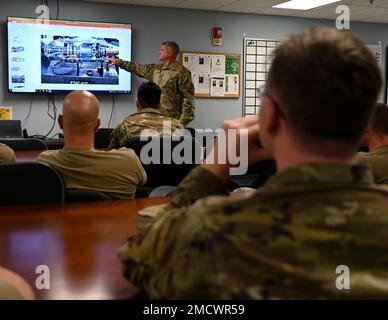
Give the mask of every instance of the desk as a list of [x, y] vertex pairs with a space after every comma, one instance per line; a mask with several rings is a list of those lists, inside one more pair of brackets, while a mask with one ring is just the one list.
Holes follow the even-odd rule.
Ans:
[[16, 162], [22, 162], [35, 161], [38, 156], [44, 150], [17, 150], [16, 152], [15, 150]]
[[[138, 291], [122, 277], [121, 270], [121, 264], [116, 255], [117, 250], [126, 240], [130, 235], [134, 235], [137, 231], [137, 211], [151, 205], [166, 203], [169, 198], [145, 198], [143, 199], [107, 201], [101, 202], [67, 204], [63, 206], [59, 205], [45, 205], [0, 207], [0, 265], [13, 271], [23, 276], [33, 288], [38, 299], [126, 299]], [[50, 290], [36, 290], [35, 285], [36, 278], [40, 275], [34, 272], [39, 265], [47, 265], [50, 269]]]

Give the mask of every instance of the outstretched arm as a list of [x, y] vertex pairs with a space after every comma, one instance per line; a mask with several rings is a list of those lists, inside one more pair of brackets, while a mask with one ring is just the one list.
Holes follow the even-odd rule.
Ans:
[[112, 58], [105, 58], [106, 61], [109, 62], [109, 66], [117, 65], [121, 68], [127, 71], [135, 73], [138, 76], [149, 80], [152, 81], [152, 79], [155, 67], [155, 64], [138, 64], [133, 62], [127, 61], [117, 58], [118, 59]]

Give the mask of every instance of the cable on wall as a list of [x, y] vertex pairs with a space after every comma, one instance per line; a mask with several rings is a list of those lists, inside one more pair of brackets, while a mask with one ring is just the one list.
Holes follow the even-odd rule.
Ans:
[[108, 126], [109, 129], [110, 127], [112, 118], [115, 107], [115, 97], [113, 93], [112, 95], [112, 107], [110, 116]]
[[23, 121], [22, 122], [22, 128], [25, 129], [26, 129], [28, 122], [29, 119], [32, 111], [32, 107], [33, 99], [34, 95], [32, 93], [31, 95], [29, 105], [29, 109], [27, 115]]
[[[50, 135], [53, 130], [55, 126], [57, 114], [57, 108], [55, 102], [55, 100], [53, 94], [50, 94], [48, 100], [48, 105], [47, 114], [53, 121], [52, 127], [50, 129], [48, 133], [44, 135], [44, 138], [46, 138]], [[53, 114], [50, 114], [50, 100], [52, 103]]]

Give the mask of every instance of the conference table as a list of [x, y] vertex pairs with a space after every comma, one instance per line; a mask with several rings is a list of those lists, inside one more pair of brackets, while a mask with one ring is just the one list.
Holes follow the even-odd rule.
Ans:
[[[22, 276], [34, 290], [37, 299], [128, 299], [137, 294], [138, 290], [123, 277], [121, 271], [121, 264], [116, 254], [119, 247], [124, 244], [127, 238], [137, 233], [138, 211], [149, 206], [166, 203], [169, 198], [143, 198], [131, 200], [121, 200], [79, 203], [0, 207], [0, 266], [11, 270]], [[49, 289], [38, 289], [35, 283], [49, 285]]]

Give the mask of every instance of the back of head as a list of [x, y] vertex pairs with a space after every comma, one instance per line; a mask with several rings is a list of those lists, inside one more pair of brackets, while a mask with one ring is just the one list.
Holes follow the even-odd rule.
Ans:
[[[382, 84], [382, 77], [375, 57], [365, 45], [351, 33], [331, 28], [316, 27], [297, 35], [292, 36], [275, 50], [275, 56], [268, 76], [267, 89], [273, 96], [286, 117], [286, 124], [294, 138], [302, 145], [314, 152], [329, 156], [334, 152], [348, 155], [354, 152], [357, 148], [360, 138], [370, 119]], [[342, 148], [335, 148], [331, 146], [341, 144]]]
[[138, 101], [140, 104], [142, 108], [153, 108], [157, 109], [160, 105], [161, 91], [160, 87], [156, 84], [150, 81], [146, 82], [143, 82], [139, 88], [138, 90], [137, 97]]
[[374, 132], [380, 135], [388, 135], [388, 106], [383, 103], [377, 103], [376, 106], [375, 110], [370, 123], [370, 126]]
[[170, 47], [173, 51], [175, 56], [177, 56], [179, 53], [180, 49], [179, 45], [175, 42], [171, 41], [164, 41], [162, 44], [162, 45]]
[[96, 124], [98, 119], [99, 109], [99, 103], [97, 97], [93, 94], [87, 91], [73, 91], [66, 96], [64, 100], [62, 116], [64, 129], [68, 131], [77, 132], [81, 133], [93, 130]]

